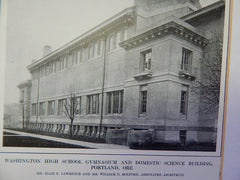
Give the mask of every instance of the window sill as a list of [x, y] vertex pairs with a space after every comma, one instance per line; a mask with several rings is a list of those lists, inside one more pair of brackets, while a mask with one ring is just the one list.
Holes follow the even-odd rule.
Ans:
[[179, 73], [178, 72], [180, 78], [187, 79], [192, 81], [196, 79], [196, 75], [195, 77], [191, 72], [183, 70], [180, 70]]
[[122, 116], [124, 114], [122, 113], [115, 113], [113, 114], [105, 114], [106, 117], [111, 116]]
[[142, 80], [151, 78], [152, 76], [152, 72], [150, 71], [145, 71], [143, 72], [138, 74], [134, 76], [134, 79], [138, 80]]
[[180, 119], [183, 120], [187, 120], [187, 115], [180, 114]]
[[146, 118], [147, 114], [146, 116], [146, 113], [143, 113], [139, 114], [139, 116], [140, 119], [143, 118], [141, 119]]

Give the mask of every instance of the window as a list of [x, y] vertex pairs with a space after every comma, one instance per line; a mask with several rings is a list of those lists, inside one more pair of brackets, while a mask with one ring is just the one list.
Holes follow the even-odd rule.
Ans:
[[49, 74], [49, 65], [48, 63], [45, 67], [45, 75], [48, 76]]
[[32, 104], [32, 110], [31, 108], [32, 111], [31, 112], [32, 116], [36, 116], [37, 114], [37, 104], [35, 103]]
[[127, 40], [127, 29], [124, 29], [123, 32], [123, 40]]
[[53, 64], [53, 73], [56, 73], [57, 69], [56, 71], [57, 61], [54, 61]]
[[122, 40], [122, 32], [120, 31], [121, 32], [117, 32], [116, 37], [116, 46], [119, 47], [119, 44]]
[[50, 76], [53, 72], [53, 64], [51, 63], [49, 63], [49, 74]]
[[75, 64], [79, 64], [82, 60], [82, 56], [81, 58], [82, 54], [82, 52], [83, 51], [79, 50], [77, 52], [77, 56], [76, 60], [77, 58], [77, 63]]
[[62, 116], [64, 116], [65, 109], [66, 99], [62, 99], [58, 100], [58, 108], [57, 115]]
[[87, 113], [90, 114], [98, 114], [99, 112], [99, 94], [95, 94], [97, 95], [93, 95], [87, 96], [87, 108], [88, 106], [87, 110]]
[[192, 59], [192, 51], [188, 50], [184, 48], [182, 50], [182, 56], [181, 69], [185, 71], [189, 71], [187, 72], [191, 71]]
[[99, 42], [98, 55], [101, 56], [103, 50], [104, 42], [105, 41], [101, 40]]
[[89, 59], [94, 58], [94, 52], [95, 54], [94, 49], [94, 45], [92, 43], [89, 47], [88, 57]]
[[76, 51], [73, 51], [72, 54], [72, 63], [73, 67], [74, 65], [78, 64], [77, 58], [76, 55]]
[[94, 55], [96, 56], [100, 55], [98, 54], [99, 48], [99, 42], [96, 42], [94, 45], [94, 52], [95, 50]]
[[67, 64], [68, 62], [68, 67], [71, 67], [73, 64], [72, 60], [73, 60], [72, 56], [73, 58], [73, 54], [71, 52], [68, 56], [68, 60]]
[[147, 111], [147, 86], [142, 86], [140, 89], [140, 114], [145, 114]]
[[180, 143], [184, 145], [186, 144], [187, 131], [185, 130], [181, 130], [180, 129], [179, 134]]
[[55, 111], [55, 101], [49, 101], [48, 104], [48, 115], [54, 115]]
[[117, 36], [113, 35], [111, 37], [110, 35], [109, 44], [109, 49], [110, 51], [115, 49], [116, 47], [116, 37]]
[[148, 50], [141, 53], [143, 64], [142, 62], [143, 67], [143, 71], [146, 71], [151, 70], [151, 62], [152, 54], [152, 50]]
[[122, 90], [120, 91], [116, 91], [107, 93], [107, 114], [119, 114], [123, 112], [123, 92]]
[[77, 115], [81, 114], [81, 97], [76, 97], [75, 101], [73, 102], [77, 103], [75, 105], [76, 110], [75, 108], [75, 114]]
[[46, 111], [46, 103], [45, 102], [41, 102], [39, 105], [39, 114], [42, 116], [44, 116]]
[[67, 69], [68, 67], [68, 60], [67, 62], [68, 58], [67, 60], [67, 55], [65, 55], [64, 58], [64, 69]]
[[181, 97], [180, 108], [180, 113], [183, 115], [187, 115], [188, 103], [188, 88], [187, 86], [183, 86], [181, 93]]

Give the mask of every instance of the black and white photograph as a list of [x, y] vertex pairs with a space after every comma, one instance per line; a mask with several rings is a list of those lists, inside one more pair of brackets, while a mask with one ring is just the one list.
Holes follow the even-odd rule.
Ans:
[[9, 0], [7, 7], [6, 30], [6, 42], [4, 96], [4, 105], [3, 147], [30, 147], [53, 148], [145, 150], [216, 152], [221, 143], [222, 108], [219, 104], [224, 104], [224, 90], [226, 61], [223, 57], [224, 22], [225, 16], [225, 1], [219, 0], [120, 0], [87, 0], [52, 0]]

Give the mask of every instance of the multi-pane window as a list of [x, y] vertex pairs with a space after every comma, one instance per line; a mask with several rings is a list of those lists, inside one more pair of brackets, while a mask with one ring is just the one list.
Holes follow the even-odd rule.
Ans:
[[124, 29], [123, 32], [123, 40], [126, 40], [127, 38], [127, 29]]
[[119, 47], [119, 43], [122, 41], [127, 39], [127, 29], [121, 29], [123, 30], [113, 33], [109, 38], [109, 51], [113, 50]]
[[116, 91], [107, 93], [107, 114], [117, 114], [117, 113], [119, 114], [123, 112], [123, 92], [122, 90], [120, 91]]
[[122, 40], [122, 32], [120, 31], [121, 32], [117, 32], [116, 35], [116, 46], [119, 47], [119, 44]]
[[45, 67], [45, 75], [48, 76], [49, 74], [49, 65], [48, 63]]
[[62, 99], [58, 100], [58, 108], [57, 115], [62, 116], [63, 116], [65, 111], [66, 99]]
[[81, 97], [76, 97], [74, 103], [75, 101], [75, 114], [77, 115], [81, 114]]
[[116, 48], [116, 38], [115, 34], [113, 35], [111, 35], [109, 41], [109, 49], [110, 51]]
[[141, 114], [145, 114], [147, 111], [147, 87], [148, 86], [144, 85], [140, 87], [140, 100], [139, 105], [140, 105], [139, 109], [139, 113]]
[[41, 102], [39, 105], [39, 114], [40, 116], [44, 116], [46, 111], [46, 103], [45, 102]]
[[64, 58], [64, 69], [67, 69], [68, 67], [68, 62], [67, 55], [65, 55]]
[[180, 143], [185, 145], [187, 136], [187, 131], [185, 130], [181, 130], [180, 129], [179, 134]]
[[181, 93], [180, 109], [180, 113], [183, 115], [187, 115], [188, 103], [188, 88], [187, 86], [183, 86]]
[[48, 115], [54, 115], [55, 111], [55, 101], [48, 101]]
[[192, 63], [192, 53], [193, 55], [192, 51], [191, 51], [187, 49], [183, 48], [182, 51], [182, 56], [181, 69], [185, 71], [189, 71], [187, 72], [191, 71], [192, 67], [191, 69]]
[[95, 54], [94, 49], [94, 45], [92, 43], [89, 47], [88, 56], [89, 59], [94, 58], [94, 52]]
[[32, 116], [36, 116], [37, 114], [37, 104], [35, 103], [32, 104], [31, 112]]
[[100, 56], [101, 55], [103, 50], [104, 42], [105, 41], [101, 40], [99, 42], [98, 55]]
[[73, 56], [71, 52], [68, 56], [68, 61], [67, 59], [68, 63], [67, 61], [68, 65], [68, 67], [71, 67], [73, 64], [72, 60], [74, 59], [72, 58]]
[[98, 114], [99, 112], [99, 94], [94, 94], [96, 95], [91, 95], [87, 96], [87, 113], [90, 114]]
[[140, 109], [140, 113], [143, 114], [147, 112], [147, 90], [143, 90], [142, 92], [141, 90], [141, 94]]
[[49, 63], [49, 75], [53, 73], [53, 63]]
[[82, 60], [82, 52], [83, 51], [79, 50], [77, 52], [77, 56], [76, 60], [77, 58], [77, 63], [75, 64], [79, 64]]
[[146, 51], [145, 51], [141, 53], [143, 66], [143, 71], [146, 71], [151, 70], [151, 64], [152, 54], [152, 50], [151, 49]]

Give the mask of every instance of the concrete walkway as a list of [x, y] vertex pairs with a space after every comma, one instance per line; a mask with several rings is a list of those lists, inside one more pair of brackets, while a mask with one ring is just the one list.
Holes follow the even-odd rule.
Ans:
[[[21, 136], [32, 137], [47, 140], [63, 143], [68, 144], [82, 146], [87, 148], [100, 149], [130, 149], [127, 146], [111, 144], [99, 143], [93, 143], [81, 141], [75, 140], [67, 139], [56, 137], [49, 136], [36, 134], [24, 132], [14, 130], [10, 130], [4, 129], [3, 131], [7, 133], [12, 133], [16, 134], [16, 136]], [[3, 135], [6, 136], [13, 136], [15, 135]]]

